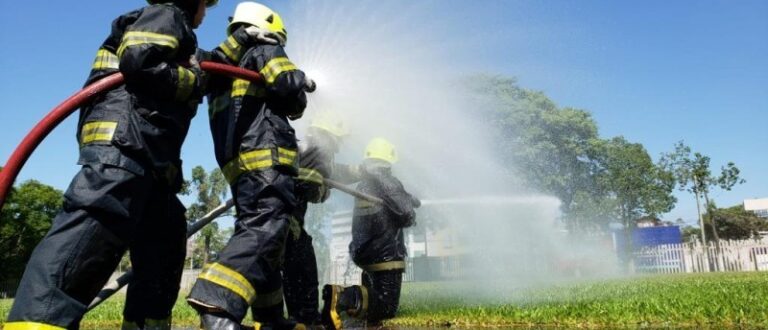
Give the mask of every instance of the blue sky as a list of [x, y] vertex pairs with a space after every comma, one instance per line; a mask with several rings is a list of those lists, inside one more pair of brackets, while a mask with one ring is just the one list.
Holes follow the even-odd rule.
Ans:
[[[643, 143], [653, 157], [670, 150], [677, 140], [684, 140], [694, 149], [712, 157], [713, 168], [734, 160], [748, 182], [729, 192], [713, 193], [719, 205], [735, 205], [745, 198], [768, 197], [768, 128], [768, 1], [488, 1], [445, 1], [417, 2], [420, 7], [434, 11], [403, 29], [436, 29], [436, 34], [444, 34], [455, 54], [457, 72], [491, 72], [517, 77], [524, 87], [543, 91], [559, 105], [585, 109], [593, 113], [603, 137], [622, 135], [632, 141]], [[111, 20], [122, 13], [145, 4], [139, 0], [111, 1], [80, 0], [39, 2], [0, 2], [0, 42], [5, 50], [0, 58], [0, 96], [5, 104], [0, 115], [0, 159], [3, 163], [23, 136], [47, 112], [82, 86], [98, 46], [108, 33]], [[30, 160], [19, 178], [35, 178], [64, 190], [76, 171], [77, 145], [74, 137], [75, 121], [70, 119], [54, 131]], [[187, 173], [193, 165], [215, 167], [204, 108], [200, 109], [183, 152]], [[210, 11], [198, 34], [201, 47], [210, 49], [222, 41], [226, 20], [237, 2], [225, 0]], [[664, 218], [694, 222], [696, 215], [692, 195], [678, 192], [679, 206]], [[265, 3], [282, 12], [290, 32], [291, 1], [269, 1]], [[412, 2], [403, 1], [403, 8], [408, 9]]]

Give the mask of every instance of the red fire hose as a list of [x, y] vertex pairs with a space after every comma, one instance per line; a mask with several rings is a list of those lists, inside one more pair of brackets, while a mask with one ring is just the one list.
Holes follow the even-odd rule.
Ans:
[[[34, 150], [53, 129], [67, 117], [90, 100], [96, 95], [117, 87], [125, 81], [122, 73], [115, 73], [100, 80], [86, 87], [67, 99], [55, 108], [28, 133], [12, 154], [0, 173], [0, 210], [2, 210], [5, 200], [19, 172]], [[200, 62], [201, 69], [211, 73], [226, 75], [259, 83], [263, 78], [256, 72], [232, 66], [210, 62]]]

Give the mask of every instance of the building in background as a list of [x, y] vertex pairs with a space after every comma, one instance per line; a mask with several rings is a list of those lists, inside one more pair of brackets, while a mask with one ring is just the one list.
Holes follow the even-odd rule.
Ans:
[[744, 200], [743, 204], [746, 211], [751, 211], [755, 213], [759, 217], [764, 218], [768, 218], [768, 198], [761, 198], [759, 199], [748, 199]]

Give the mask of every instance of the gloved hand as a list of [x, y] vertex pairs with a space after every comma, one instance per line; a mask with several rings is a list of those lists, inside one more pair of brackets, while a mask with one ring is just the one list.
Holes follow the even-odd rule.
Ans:
[[285, 46], [285, 40], [277, 34], [271, 31], [264, 29], [259, 28], [255, 26], [250, 26], [244, 29], [246, 33], [250, 38], [250, 39], [258, 43]]
[[194, 55], [191, 56], [189, 61], [190, 65], [189, 69], [195, 74], [196, 80], [195, 90], [193, 91], [192, 98], [199, 103], [202, 102], [202, 99], [206, 92], [208, 80], [208, 76], [206, 72], [202, 70], [198, 61], [197, 57]]
[[189, 57], [189, 69], [195, 74], [196, 90], [195, 92], [202, 98], [202, 95], [205, 95], [205, 91], [208, 86], [208, 75], [200, 66], [200, 62], [197, 61], [197, 57], [193, 55]]
[[305, 76], [304, 85], [304, 91], [310, 93], [314, 92], [316, 90], [317, 86], [317, 85], [314, 80], [310, 78]]

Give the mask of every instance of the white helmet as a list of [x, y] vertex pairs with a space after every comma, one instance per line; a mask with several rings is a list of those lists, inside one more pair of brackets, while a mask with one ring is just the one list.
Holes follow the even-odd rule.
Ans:
[[287, 40], [287, 33], [282, 18], [275, 12], [271, 9], [261, 4], [254, 2], [242, 2], [237, 5], [233, 16], [227, 28], [227, 34], [231, 35], [240, 24], [248, 24], [274, 33], [284, 40], [281, 40], [283, 45]]

